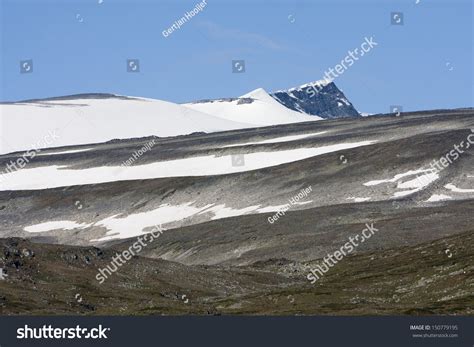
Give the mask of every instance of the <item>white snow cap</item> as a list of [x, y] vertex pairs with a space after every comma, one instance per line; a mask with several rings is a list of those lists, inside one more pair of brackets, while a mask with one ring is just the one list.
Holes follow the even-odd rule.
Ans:
[[[187, 108], [183, 106], [169, 102], [151, 99], [119, 97], [115, 96], [88, 98], [79, 95], [71, 98], [43, 100], [0, 105], [0, 154], [31, 150], [35, 148], [48, 148], [73, 145], [80, 145], [105, 142], [114, 139], [125, 139], [149, 136], [157, 136], [161, 137], [182, 135], [197, 132], [212, 132], [253, 127], [252, 125], [235, 122]], [[54, 138], [48, 134], [55, 133]]]
[[[204, 113], [230, 121], [249, 124], [256, 126], [266, 126], [321, 120], [319, 116], [311, 116], [298, 112], [292, 110], [279, 103], [262, 88], [258, 88], [232, 101], [206, 102], [185, 104], [183, 105], [199, 112]], [[250, 98], [254, 100], [250, 103], [241, 101], [245, 98]]]
[[251, 98], [264, 101], [269, 101], [267, 100], [274, 99], [262, 88], [258, 88], [246, 94], [241, 96], [240, 98]]
[[318, 80], [301, 85], [297, 87], [295, 87], [285, 90], [279, 90], [276, 92], [274, 93], [283, 92], [290, 92], [304, 89], [305, 88], [313, 86], [316, 87], [323, 87], [333, 82], [332, 80], [324, 78], [325, 79]]
[[[101, 143], [115, 139], [126, 139], [150, 136], [166, 137], [190, 134], [196, 132], [212, 132], [321, 120], [316, 116], [310, 116], [292, 110], [279, 103], [263, 89], [259, 88], [233, 101], [225, 100], [185, 104], [181, 105], [161, 100], [103, 94], [78, 95], [60, 98], [26, 101], [14, 103], [0, 104], [0, 154], [27, 151], [37, 149]], [[253, 98], [251, 103], [241, 98]]]
[[324, 78], [326, 79], [323, 79], [311, 82], [304, 84], [297, 88], [291, 88], [290, 91], [292, 90], [305, 88], [311, 86], [319, 86], [323, 87], [333, 82], [332, 80], [328, 79]]

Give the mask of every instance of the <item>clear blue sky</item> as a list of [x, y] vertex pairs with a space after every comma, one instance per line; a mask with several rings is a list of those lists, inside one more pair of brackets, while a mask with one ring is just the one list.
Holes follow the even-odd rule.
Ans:
[[[146, 0], [64, 0], [0, 0], [2, 43], [0, 100], [9, 101], [93, 92], [105, 92], [183, 102], [199, 99], [238, 96], [260, 87], [270, 91], [292, 87], [321, 78], [325, 70], [336, 65], [346, 56], [348, 50], [360, 46], [365, 37], [373, 36], [378, 45], [334, 81], [361, 112], [387, 112], [391, 105], [402, 105], [406, 111], [411, 110], [473, 106], [473, 0], [420, 0], [418, 5], [415, 0], [344, 0], [295, 0], [208, 0], [204, 10], [165, 39], [161, 33], [200, 1], [174, 0], [158, 1]], [[245, 59], [247, 72], [239, 74], [231, 73], [232, 59]], [[398, 10], [404, 13], [404, 26], [390, 26], [390, 13]], [[140, 73], [127, 73], [126, 62], [130, 58], [140, 58]], [[33, 58], [33, 73], [19, 74], [19, 61]]]

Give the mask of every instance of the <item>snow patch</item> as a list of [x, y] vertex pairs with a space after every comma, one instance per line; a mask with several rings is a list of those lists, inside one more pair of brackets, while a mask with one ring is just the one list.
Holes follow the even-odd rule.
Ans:
[[373, 186], [378, 185], [384, 183], [393, 183], [398, 181], [405, 177], [408, 177], [422, 173], [424, 174], [416, 177], [416, 178], [403, 182], [397, 182], [397, 189], [411, 189], [409, 190], [395, 192], [393, 196], [394, 198], [407, 196], [417, 192], [421, 190], [439, 178], [439, 175], [431, 169], [420, 169], [418, 170], [410, 170], [404, 173], [395, 175], [392, 179], [375, 180], [364, 183], [363, 185], [368, 186]]
[[368, 201], [372, 198], [370, 197], [350, 197], [345, 200], [352, 200], [356, 202], [363, 202]]
[[304, 148], [267, 152], [256, 152], [244, 154], [244, 166], [232, 166], [232, 155], [216, 156], [210, 155], [156, 162], [147, 164], [124, 167], [105, 166], [82, 169], [70, 169], [66, 166], [56, 165], [27, 168], [6, 174], [0, 182], [0, 191], [11, 190], [37, 190], [77, 185], [96, 184], [119, 181], [173, 177], [200, 176], [220, 175], [255, 170], [290, 163], [324, 154], [346, 149], [369, 145], [377, 141], [363, 141], [359, 142], [346, 143], [310, 148]]
[[294, 201], [293, 205], [305, 205], [313, 202], [313, 200], [307, 200], [309, 201], [295, 202]]
[[41, 153], [41, 152], [36, 155], [40, 156], [53, 155], [65, 154], [76, 153], [89, 151], [93, 149], [94, 148], [85, 148], [87, 149], [70, 150], [58, 152], [53, 152]]
[[400, 174], [395, 175], [392, 179], [375, 180], [364, 183], [365, 186], [371, 186], [378, 185], [384, 183], [392, 183], [397, 181], [402, 178], [430, 171], [430, 172], [433, 170], [426, 170], [420, 169], [418, 170], [411, 170], [407, 172]]
[[73, 221], [51, 221], [29, 226], [25, 227], [24, 230], [31, 233], [38, 233], [56, 230], [65, 230], [84, 229], [92, 225], [92, 224], [81, 223], [77, 223]]
[[223, 146], [224, 148], [241, 146], [259, 144], [268, 144], [275, 143], [288, 142], [295, 141], [309, 137], [310, 137], [322, 134], [327, 133], [327, 131], [321, 131], [323, 132], [318, 132], [314, 133], [298, 135], [294, 135], [279, 137], [271, 139], [259, 141], [242, 143]]
[[322, 79], [320, 80], [319, 80], [307, 83], [302, 85], [298, 87], [291, 88], [287, 90], [281, 90], [274, 93], [283, 92], [287, 92], [300, 91], [308, 87], [324, 87], [329, 84], [333, 82], [332, 81], [328, 79]]
[[165, 225], [174, 222], [178, 222], [195, 214], [211, 206], [209, 205], [199, 208], [192, 206], [194, 201], [175, 206], [167, 204], [160, 205], [158, 208], [153, 210], [129, 215], [124, 217], [120, 217], [120, 214], [109, 217], [95, 223], [93, 225], [102, 226], [109, 230], [103, 238], [90, 240], [93, 242], [97, 242], [106, 241], [114, 239], [121, 239], [135, 237], [140, 235], [147, 234], [143, 230], [148, 227], [152, 228], [158, 225]]
[[443, 194], [437, 195], [439, 194], [435, 194], [431, 196], [426, 202], [434, 202], [446, 200], [452, 199], [452, 197]]
[[280, 210], [289, 208], [290, 204], [282, 204], [284, 205], [269, 206], [261, 208], [260, 208], [256, 211], [259, 213], [264, 213], [277, 212]]
[[255, 205], [240, 209], [235, 209], [228, 207], [225, 206], [225, 204], [220, 204], [207, 209], [206, 210], [201, 212], [200, 214], [208, 213], [212, 213], [215, 215], [210, 219], [214, 220], [231, 217], [243, 215], [252, 212], [256, 211], [260, 206], [261, 205]]
[[396, 192], [394, 194], [392, 197], [394, 198], [407, 196], [415, 193], [419, 191], [419, 189], [412, 189], [412, 190]]
[[439, 178], [439, 174], [431, 172], [426, 174], [419, 176], [414, 179], [404, 182], [400, 182], [397, 184], [397, 188], [402, 189], [421, 189], [427, 186]]
[[474, 193], [474, 189], [468, 189], [458, 188], [454, 185], [452, 184], [448, 184], [444, 186], [445, 188], [450, 190], [454, 192], [461, 193]]

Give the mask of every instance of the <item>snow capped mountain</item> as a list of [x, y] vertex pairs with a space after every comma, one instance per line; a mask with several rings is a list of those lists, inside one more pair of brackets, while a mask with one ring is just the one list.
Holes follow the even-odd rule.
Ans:
[[197, 132], [213, 132], [320, 120], [324, 118], [349, 117], [360, 115], [333, 82], [320, 81], [313, 84], [307, 84], [300, 87], [268, 94], [262, 87], [240, 97], [214, 100], [204, 100], [180, 105], [160, 100], [104, 94], [86, 94], [0, 104], [0, 154], [26, 150], [98, 143], [109, 141], [115, 139], [126, 139], [150, 136], [164, 137], [191, 134]]
[[259, 88], [238, 98], [233, 98], [213, 100], [204, 100], [182, 105], [191, 109], [230, 121], [265, 126], [319, 120], [323, 118], [306, 115], [288, 108], [278, 102], [273, 98], [263, 89]]
[[35, 148], [44, 148], [105, 142], [114, 139], [125, 139], [149, 136], [157, 136], [162, 137], [189, 134], [195, 132], [212, 132], [253, 127], [254, 125], [235, 122], [207, 114], [176, 104], [159, 100], [118, 96], [109, 94], [84, 94], [74, 96], [0, 104], [0, 154], [29, 150]]
[[345, 117], [359, 117], [360, 115], [354, 107], [337, 87], [334, 83], [328, 80], [320, 80], [297, 87], [272, 93], [271, 96], [280, 103], [290, 109], [310, 115], [316, 115], [325, 119]]

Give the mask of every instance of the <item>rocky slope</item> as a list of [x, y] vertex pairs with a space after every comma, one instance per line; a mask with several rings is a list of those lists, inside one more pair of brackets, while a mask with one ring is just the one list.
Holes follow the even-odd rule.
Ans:
[[[0, 284], [0, 312], [8, 314], [41, 313], [128, 314], [186, 313], [315, 314], [472, 314], [472, 222], [474, 193], [472, 148], [474, 121], [472, 108], [364, 118], [350, 118], [166, 138], [145, 138], [113, 141], [93, 146], [85, 152], [82, 147], [68, 147], [45, 150], [20, 171], [3, 174], [0, 181], [0, 266], [8, 275]], [[331, 269], [314, 286], [306, 279], [311, 269], [365, 228], [366, 223], [374, 224], [377, 232]], [[159, 238], [151, 242], [101, 285], [96, 278], [97, 272], [109, 264], [116, 253], [125, 251], [157, 226], [164, 228]], [[427, 171], [433, 161], [446, 157], [456, 147], [462, 151], [438, 172]], [[154, 139], [155, 145], [144, 151], [128, 166], [120, 165]], [[0, 156], [2, 168], [18, 158], [15, 154]]]
[[293, 110], [307, 114], [321, 117], [325, 119], [352, 117], [360, 117], [359, 113], [354, 107], [341, 90], [333, 82], [323, 80], [313, 82], [297, 87], [286, 90], [278, 91], [271, 94], [278, 102]]

